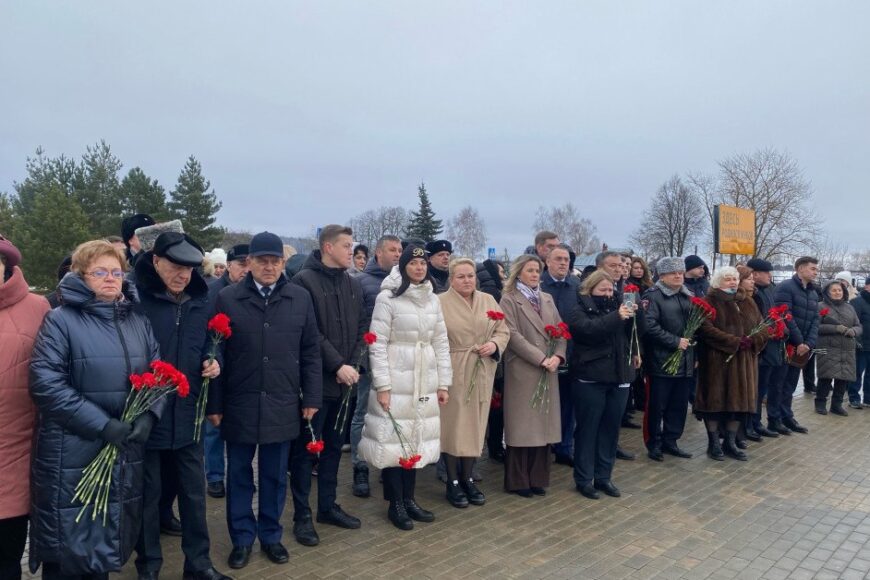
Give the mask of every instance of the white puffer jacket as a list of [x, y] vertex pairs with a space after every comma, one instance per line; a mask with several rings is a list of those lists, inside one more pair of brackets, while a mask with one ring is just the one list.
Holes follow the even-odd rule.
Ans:
[[437, 462], [440, 456], [440, 420], [437, 389], [448, 389], [452, 382], [452, 374], [447, 333], [440, 304], [429, 282], [418, 285], [412, 284], [400, 297], [394, 297], [393, 290], [400, 286], [402, 277], [396, 266], [383, 281], [372, 316], [370, 331], [377, 335], [377, 342], [369, 348], [373, 391], [391, 390], [391, 412], [411, 448], [404, 451], [388, 415], [381, 407], [374, 392], [368, 398], [368, 405], [359, 452], [367, 462], [380, 469], [399, 466], [399, 457], [419, 454], [422, 458], [415, 467], [421, 468], [428, 464]]

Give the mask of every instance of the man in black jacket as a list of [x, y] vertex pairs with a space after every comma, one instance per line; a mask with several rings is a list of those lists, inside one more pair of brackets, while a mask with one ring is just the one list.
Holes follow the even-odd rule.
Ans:
[[[387, 234], [381, 237], [377, 242], [374, 256], [357, 279], [360, 283], [364, 297], [366, 319], [370, 319], [383, 281], [400, 259], [402, 251], [402, 244], [399, 237]], [[351, 458], [353, 465], [353, 494], [358, 497], [369, 497], [370, 491], [368, 465], [358, 454], [358, 446], [360, 442], [365, 419], [371, 379], [371, 375], [363, 371], [356, 389], [356, 405], [350, 429]], [[364, 361], [366, 367], [368, 361]]]
[[426, 243], [426, 250], [428, 257], [430, 267], [429, 271], [436, 283], [434, 288], [436, 295], [445, 292], [449, 289], [449, 264], [452, 253], [452, 244], [447, 240], [437, 240]]
[[[789, 343], [795, 346], [797, 356], [811, 354], [816, 345], [819, 329], [819, 318], [818, 305], [820, 295], [814, 281], [819, 273], [818, 260], [813, 257], [800, 257], [795, 264], [795, 276], [779, 284], [775, 293], [776, 305], [786, 305], [793, 318], [787, 322], [789, 337]], [[794, 416], [792, 409], [793, 394], [800, 378], [801, 367], [787, 365], [786, 371], [781, 390], [780, 409], [782, 423], [793, 432], [807, 433], [808, 429], [798, 423]]]
[[[667, 257], [659, 260], [656, 268], [660, 280], [644, 294], [642, 304], [645, 310], [646, 330], [643, 337], [645, 346], [644, 354], [651, 380], [644, 419], [644, 439], [648, 449], [648, 456], [655, 461], [663, 461], [663, 453], [683, 458], [690, 458], [691, 454], [679, 448], [676, 441], [683, 435], [687, 413], [689, 392], [695, 380], [695, 353], [691, 340], [682, 336], [690, 315], [692, 294], [683, 284], [685, 267], [683, 259], [676, 257]], [[665, 362], [678, 349], [683, 350], [684, 354], [677, 372], [672, 374], [664, 370]]]
[[[231, 568], [240, 569], [248, 564], [254, 540], [258, 538], [263, 552], [274, 563], [288, 563], [289, 554], [281, 542], [283, 528], [280, 521], [286, 499], [288, 458], [291, 442], [300, 436], [303, 420], [311, 420], [321, 406], [322, 390], [320, 339], [311, 297], [305, 290], [289, 282], [284, 274], [283, 243], [277, 235], [265, 231], [254, 236], [249, 245], [248, 265], [250, 270], [244, 280], [221, 291], [217, 299], [216, 310], [227, 315], [231, 321], [232, 335], [224, 344], [224, 374], [210, 397], [208, 406], [209, 420], [220, 427], [227, 449], [227, 521], [233, 548], [228, 560]], [[254, 488], [252, 464], [255, 453], [258, 457], [259, 493], [259, 515], [255, 517], [252, 507]]]
[[[320, 410], [311, 422], [314, 436], [324, 441], [324, 449], [319, 453], [318, 472], [318, 503], [317, 522], [355, 530], [361, 526], [360, 520], [344, 512], [336, 501], [336, 488], [346, 417], [338, 424], [343, 392], [359, 382], [360, 375], [355, 367], [360, 365], [364, 348], [363, 334], [368, 330], [369, 318], [366, 313], [362, 289], [358, 280], [350, 276], [347, 270], [351, 265], [353, 254], [353, 236], [351, 228], [338, 225], [328, 225], [322, 228], [319, 238], [319, 249], [311, 253], [302, 269], [291, 281], [310, 292], [321, 337], [320, 346], [323, 381], [323, 400]], [[290, 462], [291, 484], [294, 507], [294, 535], [300, 544], [313, 547], [320, 542], [313, 524], [309, 501], [314, 456], [306, 450], [307, 438], [303, 437], [296, 440], [292, 446]]]
[[[850, 302], [858, 315], [863, 327], [863, 332], [860, 340], [861, 344], [856, 353], [856, 366], [857, 374], [856, 381], [850, 384], [848, 392], [849, 393], [850, 407], [857, 409], [861, 409], [866, 406], [870, 406], [870, 277], [865, 278], [864, 289], [860, 291], [859, 295]], [[863, 403], [861, 397], [863, 384]]]
[[[770, 339], [759, 357], [758, 386], [756, 412], [752, 420], [752, 425], [759, 435], [767, 437], [777, 437], [781, 434], [790, 435], [791, 431], [782, 424], [780, 412], [781, 389], [786, 370], [784, 355], [784, 341]], [[754, 258], [747, 261], [747, 266], [753, 270], [752, 275], [756, 289], [753, 297], [762, 317], [766, 317], [771, 308], [775, 307], [775, 296], [776, 286], [772, 280], [773, 265], [766, 260]], [[766, 397], [767, 404], [768, 427], [764, 426], [761, 415], [762, 402]], [[750, 430], [747, 425], [748, 435]]]
[[168, 231], [157, 238], [153, 250], [142, 255], [136, 265], [136, 281], [141, 307], [148, 318], [160, 346], [161, 360], [171, 363], [187, 376], [191, 389], [188, 397], [169, 396], [160, 421], [153, 425], [146, 446], [143, 526], [137, 547], [136, 565], [140, 579], [157, 578], [163, 561], [160, 543], [159, 505], [161, 494], [161, 468], [165, 466], [173, 470], [177, 476], [178, 494], [185, 576], [197, 579], [221, 579], [228, 578], [213, 568], [209, 553], [209, 539], [205, 507], [205, 486], [203, 480], [203, 449], [194, 438], [196, 402], [204, 377], [216, 378], [221, 370], [218, 361], [209, 362], [207, 352], [207, 325], [210, 312], [206, 283], [196, 270], [203, 260], [202, 249], [187, 235]]
[[[203, 432], [207, 489], [208, 495], [214, 498], [225, 498], [225, 459], [225, 448], [224, 443], [220, 436], [220, 430], [209, 422], [206, 422]], [[248, 269], [247, 262], [248, 244], [239, 244], [232, 247], [227, 254], [227, 268], [225, 274], [209, 283], [208, 292], [209, 302], [213, 310], [218, 295], [223, 288], [239, 282], [246, 276]]]

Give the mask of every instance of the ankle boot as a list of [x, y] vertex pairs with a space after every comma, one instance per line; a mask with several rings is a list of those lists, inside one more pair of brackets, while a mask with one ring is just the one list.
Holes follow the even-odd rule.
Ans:
[[466, 508], [469, 504], [469, 500], [464, 491], [457, 481], [451, 481], [446, 484], [446, 498], [454, 507], [461, 508]]
[[824, 399], [815, 399], [815, 412], [821, 415], [827, 415], [826, 402]]
[[402, 530], [409, 530], [413, 529], [414, 525], [406, 510], [404, 503], [400, 500], [391, 500], [389, 509], [388, 510], [388, 516], [391, 522], [398, 528]]
[[841, 416], [848, 416], [848, 413], [842, 405], [842, 401], [836, 402], [837, 401], [832, 401], [830, 412], [833, 414]]
[[724, 454], [719, 439], [718, 433], [707, 431], [708, 439], [708, 444], [707, 453], [710, 458], [717, 461], [724, 461]]
[[748, 457], [746, 453], [739, 449], [736, 443], [736, 432], [728, 431], [726, 434], [725, 443], [723, 446], [723, 450], [725, 454], [735, 459], [742, 461], [746, 461]]

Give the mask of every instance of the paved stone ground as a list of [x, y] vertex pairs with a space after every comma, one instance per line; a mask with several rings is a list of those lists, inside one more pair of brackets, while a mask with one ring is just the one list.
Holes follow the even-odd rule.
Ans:
[[[248, 568], [233, 573], [235, 578], [582, 578], [586, 579], [655, 578], [669, 579], [786, 578], [853, 579], [870, 577], [870, 409], [850, 412], [849, 418], [815, 415], [810, 397], [797, 396], [794, 404], [799, 419], [811, 432], [750, 445], [750, 462], [714, 462], [705, 456], [706, 438], [702, 425], [690, 417], [681, 445], [695, 455], [690, 461], [669, 457], [660, 465], [645, 458], [639, 430], [622, 430], [621, 445], [639, 455], [635, 462], [618, 461], [613, 480], [625, 494], [619, 499], [588, 500], [575, 492], [570, 469], [554, 464], [552, 485], [546, 497], [527, 499], [501, 492], [502, 465], [482, 462], [483, 488], [489, 500], [485, 506], [455, 509], [445, 502], [443, 485], [438, 482], [431, 467], [419, 474], [417, 500], [438, 515], [435, 524], [418, 524], [412, 532], [397, 531], [386, 519], [386, 503], [376, 496], [361, 500], [350, 493], [351, 468], [347, 453], [343, 459], [338, 500], [348, 512], [363, 518], [363, 529], [354, 531], [318, 525], [322, 545], [309, 549], [296, 544], [292, 536], [292, 502], [285, 512], [285, 544], [292, 554], [288, 565], [274, 566], [256, 548]], [[218, 568], [227, 573], [226, 559], [231, 547], [226, 531], [223, 500], [209, 499], [209, 521], [212, 538], [212, 557]], [[179, 539], [164, 537], [164, 578], [181, 578], [182, 559]], [[136, 578], [131, 561], [119, 578]], [[374, 474], [375, 491], [381, 493]]]

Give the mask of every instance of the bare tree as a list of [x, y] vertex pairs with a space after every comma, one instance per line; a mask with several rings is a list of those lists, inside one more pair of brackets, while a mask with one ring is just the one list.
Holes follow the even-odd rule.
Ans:
[[485, 226], [477, 210], [469, 205], [460, 210], [458, 214], [449, 220], [447, 224], [447, 238], [452, 241], [454, 254], [458, 256], [463, 256], [478, 259], [483, 255], [487, 240]]
[[409, 222], [410, 216], [409, 210], [401, 207], [387, 207], [383, 206], [377, 209], [368, 210], [350, 220], [349, 225], [353, 230], [355, 240], [372, 247], [384, 235], [388, 234], [401, 236]]
[[578, 255], [594, 253], [600, 249], [600, 242], [597, 236], [597, 227], [587, 218], [581, 218], [578, 210], [572, 203], [568, 203], [563, 206], [547, 208], [543, 206], [538, 207], [532, 229], [536, 232], [544, 230], [548, 230], [557, 233], [561, 241], [568, 244]]
[[642, 254], [651, 259], [659, 258], [663, 256], [683, 256], [691, 243], [703, 235], [704, 221], [704, 209], [698, 198], [676, 173], [656, 191], [639, 227], [630, 238], [631, 243], [640, 248]]
[[763, 149], [750, 154], [739, 154], [720, 161], [718, 180], [699, 175], [689, 177], [689, 183], [700, 197], [707, 209], [711, 237], [713, 226], [713, 209], [715, 205], [722, 204], [755, 210], [756, 255], [769, 260], [785, 257], [792, 257], [813, 247], [813, 241], [819, 238], [820, 224], [814, 217], [810, 209], [812, 190], [796, 161], [787, 154], [771, 149]]
[[838, 273], [846, 269], [849, 262], [849, 250], [847, 245], [843, 243], [839, 243], [826, 236], [815, 243], [810, 249], [810, 253], [819, 260], [819, 271], [821, 279], [832, 279]]
[[854, 272], [866, 273], [870, 272], [870, 249], [865, 249], [865, 250], [855, 253], [849, 258], [849, 266]]

